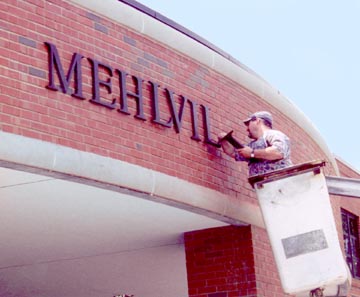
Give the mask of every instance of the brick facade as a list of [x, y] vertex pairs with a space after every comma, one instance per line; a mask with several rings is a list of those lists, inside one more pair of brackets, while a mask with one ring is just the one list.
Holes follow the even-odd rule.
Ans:
[[[111, 21], [64, 1], [4, 1], [0, 4], [2, 12], [2, 42], [1, 53], [3, 69], [1, 79], [3, 96], [1, 104], [0, 127], [3, 131], [35, 138], [126, 161], [188, 180], [207, 187], [244, 198], [253, 198], [246, 180], [247, 169], [245, 164], [235, 164], [212, 146], [204, 144], [202, 132], [200, 141], [192, 140], [190, 107], [185, 106], [180, 134], [174, 131], [174, 127], [168, 128], [153, 123], [150, 96], [151, 80], [157, 84], [174, 92], [178, 105], [181, 96], [185, 96], [197, 104], [207, 106], [210, 112], [212, 138], [216, 138], [217, 133], [239, 127], [239, 121], [255, 110], [266, 109], [273, 113], [276, 121], [275, 128], [280, 128], [293, 139], [293, 159], [297, 163], [324, 157], [318, 147], [300, 127], [271, 106], [244, 88], [216, 72], [167, 47]], [[130, 91], [134, 88], [131, 76], [136, 76], [144, 80], [142, 84], [145, 120], [134, 119], [136, 109], [134, 100], [129, 99], [129, 114], [123, 114], [88, 101], [93, 97], [90, 58], [113, 68], [128, 72], [127, 84]], [[60, 91], [48, 90], [48, 53], [45, 42], [50, 42], [56, 46], [66, 75], [74, 52], [84, 56], [82, 62], [83, 101]], [[111, 102], [114, 98], [119, 100], [118, 78], [113, 74], [112, 78], [102, 66], [99, 76], [103, 80], [110, 79], [112, 84], [111, 94], [105, 86], [99, 87], [103, 102]], [[162, 92], [161, 115], [164, 122], [169, 116], [169, 111]], [[241, 140], [246, 137], [245, 131], [241, 125], [236, 134]], [[72, 79], [70, 88], [74, 88]], [[200, 124], [202, 119], [198, 111]], [[327, 171], [333, 172], [330, 166]]]
[[189, 296], [194, 297], [225, 297], [246, 296], [248, 297], [259, 296], [267, 297], [290, 296], [283, 293], [266, 230], [253, 226], [231, 226], [190, 232], [185, 234], [186, 255], [189, 286]]
[[[214, 146], [204, 141], [205, 135], [201, 106], [208, 108], [211, 125], [211, 136], [214, 140], [218, 132], [234, 130], [239, 139], [246, 139], [246, 132], [239, 123], [252, 112], [258, 110], [268, 110], [274, 114], [276, 128], [288, 134], [292, 140], [293, 163], [300, 163], [317, 159], [326, 159], [318, 144], [297, 124], [261, 98], [230, 79], [173, 49], [129, 28], [67, 1], [59, 0], [6, 0], [0, 2], [2, 14], [0, 22], [0, 87], [1, 91], [0, 114], [0, 129], [5, 132], [28, 137], [124, 161], [173, 176], [220, 192], [256, 204], [256, 196], [247, 181], [247, 164], [237, 164]], [[230, 227], [219, 228], [185, 233], [185, 242], [190, 297], [273, 296], [283, 296], [267, 235], [265, 230], [254, 226]], [[71, 77], [68, 93], [62, 91], [59, 78], [55, 77], [58, 90], [49, 88], [49, 52], [45, 42], [55, 45], [66, 76], [75, 52], [82, 56], [82, 98], [74, 97], [75, 81]], [[178, 113], [184, 97], [196, 104], [200, 139], [194, 140], [190, 101], [185, 105], [180, 128], [177, 132], [173, 123], [169, 128], [154, 121], [152, 83], [158, 84], [161, 120], [165, 124], [171, 115], [166, 97], [166, 90], [173, 94]], [[129, 92], [137, 93], [134, 78], [141, 78], [144, 119], [136, 118], [137, 108], [134, 97], [128, 99], [128, 114], [119, 111], [121, 90], [117, 70], [127, 73], [126, 86]], [[338, 227], [341, 233], [339, 210], [342, 206], [360, 216], [360, 204], [355, 200], [335, 197], [333, 206]], [[100, 97], [104, 105], [94, 102], [93, 72], [92, 61], [99, 62]], [[341, 176], [359, 178], [360, 174], [339, 162]], [[355, 279], [352, 296], [360, 296], [360, 282]], [[335, 175], [335, 170], [329, 162], [324, 174]], [[104, 103], [111, 105], [115, 99], [116, 108], [106, 108]]]

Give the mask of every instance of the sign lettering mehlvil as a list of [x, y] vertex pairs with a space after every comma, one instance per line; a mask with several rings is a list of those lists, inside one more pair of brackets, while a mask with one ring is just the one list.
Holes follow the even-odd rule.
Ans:
[[[147, 119], [144, 113], [143, 104], [143, 85], [145, 81], [142, 78], [129, 74], [122, 70], [114, 69], [110, 66], [88, 57], [87, 59], [91, 67], [92, 77], [92, 97], [89, 101], [93, 103], [109, 109], [114, 109], [123, 114], [130, 115], [128, 108], [128, 99], [131, 98], [136, 101], [136, 113], [134, 117], [140, 120], [146, 121]], [[201, 104], [200, 105], [184, 96], [180, 95], [180, 106], [178, 111], [175, 101], [175, 93], [167, 88], [163, 89], [166, 98], [170, 113], [168, 121], [164, 120], [160, 117], [159, 93], [160, 85], [152, 81], [148, 81], [151, 87], [151, 96], [152, 122], [168, 128], [174, 127], [176, 133], [180, 133], [182, 122], [182, 118], [187, 106], [189, 107], [192, 125], [192, 134], [191, 139], [197, 141], [201, 141], [197, 113], [200, 108], [202, 114], [204, 133], [204, 142], [214, 146], [218, 146], [217, 142], [211, 139], [210, 134], [209, 108]], [[82, 87], [82, 69], [81, 64], [84, 56], [78, 53], [74, 53], [68, 70], [66, 76], [63, 67], [56, 46], [48, 42], [45, 42], [48, 53], [49, 81], [46, 88], [56, 91], [61, 91], [78, 99], [85, 100]], [[112, 82], [111, 78], [116, 76], [120, 87], [119, 99], [115, 98], [110, 102], [101, 99], [100, 94], [100, 87], [105, 88], [110, 95], [112, 92]], [[126, 82], [127, 77], [131, 78], [135, 88], [135, 92], [127, 91]], [[99, 79], [99, 73], [100, 69], [108, 74], [108, 78], [104, 80]], [[72, 78], [74, 78], [74, 91], [70, 87], [70, 83]], [[55, 75], [57, 75], [59, 86], [55, 82]]]

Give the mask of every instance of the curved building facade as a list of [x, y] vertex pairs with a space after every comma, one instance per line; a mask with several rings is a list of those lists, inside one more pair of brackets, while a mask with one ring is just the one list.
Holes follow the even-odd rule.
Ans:
[[[1, 1], [1, 53], [0, 150], [2, 238], [0, 268], [0, 296], [145, 296], [149, 297], [170, 296], [285, 296], [281, 287], [255, 193], [248, 181], [247, 166], [228, 157], [216, 145], [218, 132], [234, 130], [238, 139], [246, 141], [246, 133], [241, 120], [257, 110], [269, 110], [274, 116], [274, 127], [286, 133], [292, 140], [292, 159], [295, 164], [321, 159], [326, 161], [325, 175], [360, 178], [358, 172], [332, 155], [322, 137], [306, 116], [290, 101], [254, 72], [205, 40], [152, 10], [134, 1], [60, 0], [14, 1]], [[357, 202], [333, 195], [331, 200], [342, 245], [346, 246], [342, 234], [346, 219], [356, 223], [360, 210]], [[359, 296], [356, 272], [354, 267], [353, 296]]]

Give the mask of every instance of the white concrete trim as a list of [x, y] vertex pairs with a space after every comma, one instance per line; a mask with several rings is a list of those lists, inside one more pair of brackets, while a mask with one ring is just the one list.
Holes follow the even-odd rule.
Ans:
[[326, 180], [328, 188], [329, 193], [331, 194], [348, 197], [359, 198], [360, 198], [360, 179], [349, 178], [326, 176]]
[[235, 198], [190, 182], [126, 162], [74, 149], [35, 139], [0, 131], [0, 160], [16, 164], [24, 165], [69, 175], [69, 181], [73, 175], [78, 183], [80, 178], [123, 188], [140, 193], [147, 199], [172, 205], [224, 221], [239, 224], [252, 224], [264, 228], [261, 212], [258, 206], [249, 202], [245, 202]]
[[295, 104], [284, 96], [277, 90], [256, 74], [243, 67], [237, 65], [209, 48], [180, 32], [153, 18], [121, 2], [114, 0], [67, 0], [94, 12], [132, 29], [170, 47], [213, 69], [243, 86], [258, 96], [272, 105], [300, 126], [319, 146], [330, 161], [337, 175], [339, 175], [338, 167], [335, 159], [322, 136], [313, 124]]

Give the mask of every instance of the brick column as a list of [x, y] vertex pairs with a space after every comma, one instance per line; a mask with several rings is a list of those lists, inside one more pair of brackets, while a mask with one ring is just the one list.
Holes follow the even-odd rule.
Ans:
[[233, 226], [214, 228], [204, 230], [189, 232], [185, 234], [185, 244], [189, 293], [189, 297], [221, 297], [256, 296], [256, 283], [251, 228], [250, 226], [243, 226], [239, 227]]

